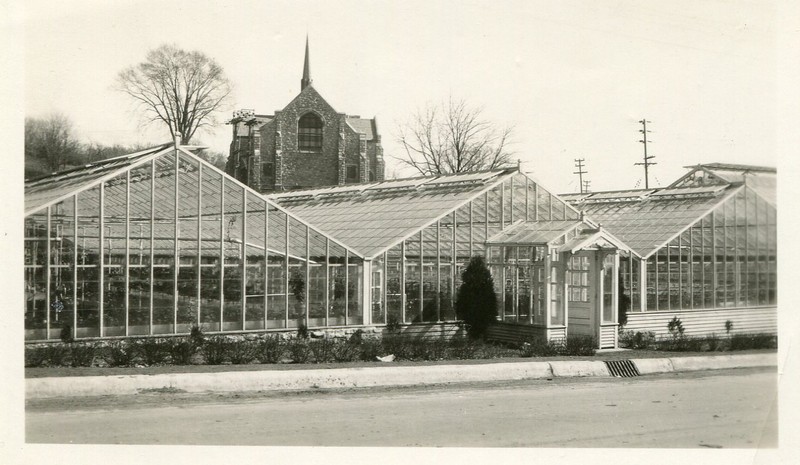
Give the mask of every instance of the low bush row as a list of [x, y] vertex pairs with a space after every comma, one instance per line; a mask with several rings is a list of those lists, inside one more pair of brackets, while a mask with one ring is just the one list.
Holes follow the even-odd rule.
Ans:
[[594, 355], [597, 347], [597, 340], [591, 336], [579, 335], [566, 337], [566, 340], [558, 341], [549, 341], [542, 339], [537, 339], [523, 343], [519, 350], [522, 357], [536, 357], [562, 355], [579, 356], [589, 356]]
[[763, 333], [739, 333], [728, 336], [719, 336], [715, 334], [697, 337], [687, 336], [681, 332], [677, 332], [665, 337], [657, 338], [653, 332], [623, 331], [620, 335], [620, 346], [635, 349], [642, 349], [670, 351], [712, 352], [717, 351], [731, 351], [757, 349], [777, 349], [777, 336]]
[[461, 338], [427, 340], [398, 335], [388, 335], [381, 338], [367, 338], [358, 333], [349, 339], [308, 339], [300, 338], [284, 339], [270, 335], [252, 339], [247, 339], [218, 335], [198, 339], [191, 336], [171, 338], [145, 338], [105, 342], [85, 343], [75, 342], [36, 347], [25, 347], [25, 363], [26, 367], [51, 366], [108, 366], [115, 367], [202, 364], [215, 365], [225, 364], [273, 363], [321, 363], [367, 361], [378, 361], [378, 357], [387, 357], [392, 360], [423, 361], [465, 359], [486, 359], [519, 356], [519, 349]]

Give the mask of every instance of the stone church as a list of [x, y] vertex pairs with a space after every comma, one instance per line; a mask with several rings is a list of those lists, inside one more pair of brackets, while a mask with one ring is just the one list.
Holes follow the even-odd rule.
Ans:
[[307, 38], [300, 93], [285, 107], [273, 115], [260, 115], [249, 109], [235, 111], [230, 122], [233, 132], [226, 172], [259, 192], [268, 192], [322, 187], [384, 180], [383, 152], [375, 118], [369, 119], [337, 112], [318, 92], [313, 86], [310, 72], [308, 39]]

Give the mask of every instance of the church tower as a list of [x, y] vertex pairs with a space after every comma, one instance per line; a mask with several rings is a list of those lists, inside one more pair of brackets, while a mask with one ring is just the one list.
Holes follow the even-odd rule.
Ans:
[[307, 35], [300, 92], [287, 106], [271, 115], [256, 114], [255, 110], [247, 109], [236, 111], [229, 122], [234, 128], [226, 172], [260, 192], [271, 192], [332, 186], [384, 180], [383, 150], [376, 120], [337, 112], [312, 85], [310, 66], [309, 40]]
[[303, 90], [313, 82], [310, 76], [309, 51], [308, 35], [306, 39], [304, 64], [303, 73], [301, 81], [301, 91]]

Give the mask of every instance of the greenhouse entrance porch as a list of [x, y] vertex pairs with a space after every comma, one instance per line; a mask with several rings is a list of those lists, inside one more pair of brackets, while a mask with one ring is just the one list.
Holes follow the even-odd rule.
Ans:
[[500, 339], [533, 339], [562, 340], [569, 335], [582, 335], [594, 338], [598, 348], [616, 348], [617, 342], [618, 314], [617, 310], [619, 254], [630, 252], [625, 245], [602, 228], [581, 220], [519, 223], [489, 240], [489, 264], [495, 284], [498, 301], [500, 328], [493, 330]]

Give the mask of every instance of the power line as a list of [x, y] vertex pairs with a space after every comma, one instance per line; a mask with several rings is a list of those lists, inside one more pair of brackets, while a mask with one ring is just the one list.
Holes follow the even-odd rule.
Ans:
[[579, 175], [579, 183], [580, 193], [584, 193], [584, 187], [583, 174], [587, 174], [588, 172], [583, 170], [584, 166], [583, 163], [586, 159], [581, 158], [579, 159], [574, 159], [578, 171], [572, 173]]
[[583, 182], [583, 188], [582, 193], [588, 193], [590, 192], [589, 187], [591, 182], [590, 180], [586, 180], [584, 181]]
[[645, 178], [645, 188], [648, 189], [649, 187], [649, 175], [648, 170], [649, 166], [657, 164], [657, 163], [648, 161], [651, 159], [655, 158], [655, 156], [648, 156], [647, 151], [647, 142], [653, 143], [649, 141], [646, 135], [652, 131], [647, 130], [646, 124], [652, 122], [643, 118], [643, 119], [638, 122], [642, 124], [642, 128], [638, 131], [643, 134], [642, 139], [638, 142], [643, 143], [644, 149], [644, 155], [643, 162], [635, 163], [635, 165], [643, 165], [645, 173], [644, 180]]

